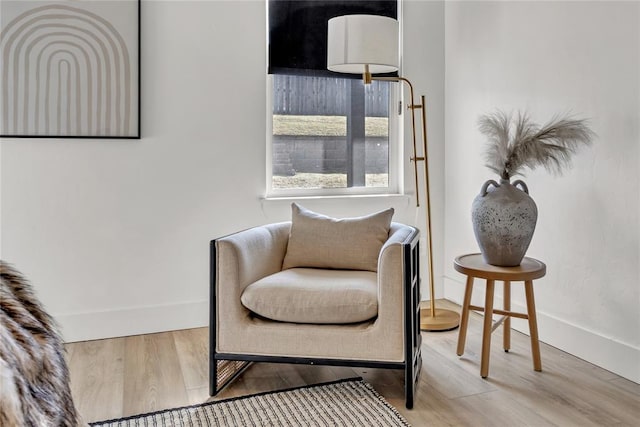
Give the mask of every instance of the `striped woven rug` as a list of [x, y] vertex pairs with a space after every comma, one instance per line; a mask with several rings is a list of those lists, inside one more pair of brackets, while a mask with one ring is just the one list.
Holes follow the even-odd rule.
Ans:
[[169, 427], [196, 426], [229, 426], [246, 427], [255, 426], [266, 427], [287, 426], [291, 427], [312, 426], [343, 426], [347, 427], [398, 426], [409, 426], [407, 421], [367, 383], [360, 378], [355, 378], [328, 383], [223, 400], [113, 420], [91, 423], [90, 426], [119, 427], [134, 426], [138, 427], [157, 426]]

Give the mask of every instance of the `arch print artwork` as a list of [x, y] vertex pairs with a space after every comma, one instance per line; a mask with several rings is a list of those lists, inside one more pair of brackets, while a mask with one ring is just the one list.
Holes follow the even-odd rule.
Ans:
[[140, 138], [140, 0], [71, 0], [49, 1], [21, 0], [0, 0], [0, 137], [113, 138]]

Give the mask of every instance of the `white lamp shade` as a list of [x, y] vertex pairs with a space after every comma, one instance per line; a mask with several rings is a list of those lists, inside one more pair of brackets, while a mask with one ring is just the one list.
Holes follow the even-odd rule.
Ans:
[[327, 68], [331, 71], [342, 73], [362, 74], [365, 70], [365, 65], [369, 65], [369, 72], [373, 74], [393, 72], [399, 70], [399, 25], [397, 20], [392, 18], [374, 15], [346, 15], [333, 18], [328, 21]]

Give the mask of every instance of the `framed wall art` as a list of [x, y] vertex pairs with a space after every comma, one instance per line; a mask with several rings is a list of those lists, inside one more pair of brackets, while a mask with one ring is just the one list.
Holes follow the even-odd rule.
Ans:
[[47, 138], [140, 138], [140, 0], [66, 0], [54, 1], [22, 0], [0, 0], [0, 137]]

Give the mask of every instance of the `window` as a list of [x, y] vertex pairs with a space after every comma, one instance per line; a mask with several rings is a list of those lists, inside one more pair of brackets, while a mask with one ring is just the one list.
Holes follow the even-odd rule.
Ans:
[[355, 13], [372, 13], [397, 18], [397, 1], [378, 1], [374, 2], [317, 0], [305, 1], [269, 0], [269, 106], [268, 110], [271, 135], [268, 139], [267, 196], [295, 196], [345, 194], [399, 193], [399, 121], [397, 112], [399, 85], [377, 81], [365, 86], [359, 76], [332, 73], [326, 70], [326, 44], [327, 22], [331, 17]]
[[330, 77], [275, 75], [272, 79], [272, 125], [270, 194], [384, 193], [397, 192], [395, 160], [397, 156], [390, 146], [398, 146], [389, 142], [397, 127], [393, 117], [389, 120], [390, 88], [395, 88], [387, 82], [374, 81], [371, 85], [364, 85], [361, 80]]

